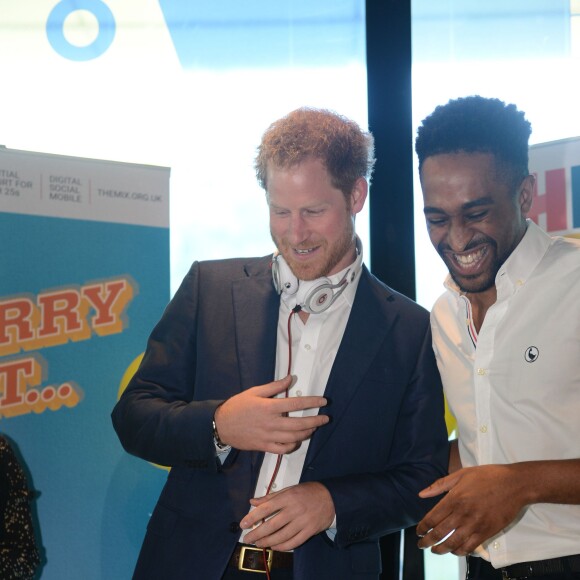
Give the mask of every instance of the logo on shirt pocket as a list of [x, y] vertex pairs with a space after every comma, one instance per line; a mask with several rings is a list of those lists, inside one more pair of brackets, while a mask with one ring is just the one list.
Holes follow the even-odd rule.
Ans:
[[538, 358], [539, 356], [539, 352], [538, 348], [534, 346], [531, 346], [526, 349], [524, 356], [526, 362], [531, 363], [535, 362]]

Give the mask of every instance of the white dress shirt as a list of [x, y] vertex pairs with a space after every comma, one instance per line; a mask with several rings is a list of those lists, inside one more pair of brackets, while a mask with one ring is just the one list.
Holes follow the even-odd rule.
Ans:
[[[450, 409], [457, 420], [460, 458], [464, 467], [488, 464], [503, 464], [526, 461], [580, 458], [580, 242], [562, 238], [551, 238], [532, 222], [528, 222], [526, 235], [496, 275], [497, 301], [488, 310], [478, 336], [470, 323], [470, 306], [449, 276], [446, 281], [447, 292], [438, 299], [431, 314], [434, 349]], [[497, 568], [520, 562], [545, 559], [580, 553], [580, 505], [534, 504], [524, 509], [520, 518], [481, 546], [478, 552]]]
[[[305, 325], [297, 314], [291, 314], [292, 363], [290, 371], [294, 378], [288, 397], [311, 396], [322, 396], [347, 324], [360, 276], [362, 253], [353, 264], [339, 273], [328, 277], [332, 284], [338, 284], [349, 270], [349, 282], [344, 290], [326, 311], [316, 314], [310, 314]], [[282, 293], [280, 303], [277, 336], [275, 380], [287, 377], [289, 354], [288, 320], [294, 307], [302, 300], [300, 289], [294, 296]], [[299, 483], [310, 439], [302, 442], [299, 448], [292, 453], [283, 455], [278, 473], [271, 487], [271, 493]], [[273, 474], [278, 456], [266, 452], [256, 486], [255, 497], [261, 497], [265, 495]], [[290, 416], [305, 416], [318, 414], [318, 408], [299, 412], [293, 412]], [[249, 530], [242, 532], [241, 541]], [[355, 278], [351, 280], [352, 271], [356, 273]], [[309, 288], [312, 288], [312, 282], [308, 282]]]

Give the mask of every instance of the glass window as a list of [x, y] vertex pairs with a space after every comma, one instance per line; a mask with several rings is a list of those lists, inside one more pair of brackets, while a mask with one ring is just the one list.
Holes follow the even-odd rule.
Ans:
[[[580, 25], [576, 24], [580, 17], [580, 3], [576, 0], [516, 0], [509, 2], [494, 0], [484, 2], [453, 0], [437, 3], [426, 0], [412, 0], [413, 49], [413, 123], [414, 127], [438, 105], [446, 103], [449, 99], [476, 94], [498, 98], [517, 105], [532, 123], [533, 130], [530, 145], [580, 135], [580, 117], [577, 113], [580, 78], [577, 73], [580, 56]], [[442, 291], [442, 281], [446, 272], [444, 265], [432, 249], [426, 233], [419, 182], [415, 177], [417, 300], [429, 309]]]
[[[174, 292], [193, 260], [267, 254], [273, 249], [268, 230], [268, 214], [263, 191], [257, 186], [252, 162], [262, 133], [275, 119], [302, 105], [331, 108], [357, 121], [364, 128], [367, 124], [364, 0], [245, 0], [30, 0], [23, 2], [5, 0], [0, 3], [0, 67], [2, 82], [2, 119], [0, 143], [8, 148], [171, 167], [171, 287]], [[94, 577], [111, 565], [126, 572], [108, 577], [130, 577], [145, 529], [118, 530], [109, 538], [105, 520], [78, 513], [91, 523], [95, 541], [85, 538], [90, 549], [77, 553], [63, 540], [73, 527], [63, 528], [68, 519], [54, 517], [55, 512], [70, 513], [65, 509], [38, 517], [48, 560], [42, 577]], [[134, 473], [120, 472], [115, 462], [113, 467], [133, 497], [140, 497], [142, 483], [134, 480]], [[368, 247], [368, 215], [358, 218], [357, 229]], [[93, 483], [108, 494], [108, 480], [97, 477]], [[95, 457], [105, 456], [110, 450], [99, 449]], [[50, 473], [34, 474], [37, 482]], [[66, 489], [60, 498], [66, 503]]]
[[[171, 268], [173, 292], [193, 260], [248, 255], [263, 255], [271, 250], [264, 196], [253, 175], [253, 157], [262, 133], [272, 121], [302, 105], [331, 108], [367, 126], [364, 0], [289, 0], [285, 2], [220, 0], [215, 2], [164, 0], [109, 2], [102, 0], [61, 0], [48, 9], [45, 1], [22, 2], [3, 2], [0, 20], [0, 64], [3, 80], [3, 110], [12, 113], [3, 116], [2, 143], [11, 148], [167, 166], [171, 167]], [[364, 243], [368, 236], [368, 215], [361, 215], [357, 226]]]

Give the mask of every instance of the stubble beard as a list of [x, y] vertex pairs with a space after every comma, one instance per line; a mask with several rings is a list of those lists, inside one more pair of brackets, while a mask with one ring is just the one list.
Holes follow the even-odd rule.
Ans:
[[326, 240], [314, 245], [320, 245], [319, 251], [329, 251], [321, 263], [318, 260], [314, 263], [302, 263], [293, 259], [293, 247], [282, 238], [277, 240], [272, 233], [271, 236], [279, 252], [281, 253], [292, 272], [299, 280], [309, 281], [328, 276], [342, 259], [350, 252], [354, 250], [355, 240], [354, 229], [349, 213], [349, 217], [342, 236], [337, 240], [332, 248], [330, 249]]
[[451, 266], [454, 265], [454, 257], [449, 257], [439, 248], [438, 252], [446, 265], [450, 275], [453, 280], [463, 293], [480, 293], [485, 292], [494, 286], [497, 273], [507, 258], [507, 257], [499, 257], [497, 253], [497, 245], [494, 239], [489, 238], [485, 240], [489, 247], [488, 252], [493, 252], [493, 259], [489, 267], [484, 276], [459, 276]]

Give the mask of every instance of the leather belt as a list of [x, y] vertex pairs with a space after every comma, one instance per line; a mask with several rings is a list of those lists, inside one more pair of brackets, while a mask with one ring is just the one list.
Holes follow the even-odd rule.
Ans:
[[520, 563], [501, 568], [503, 580], [518, 580], [527, 578], [531, 578], [543, 575], [571, 572], [580, 572], [580, 555], [573, 555], [564, 557]]
[[[264, 549], [238, 543], [228, 563], [229, 566], [243, 571], [261, 573], [266, 574], [263, 552]], [[266, 554], [269, 570], [280, 568], [292, 568], [293, 564], [293, 552], [282, 552], [266, 549]]]

